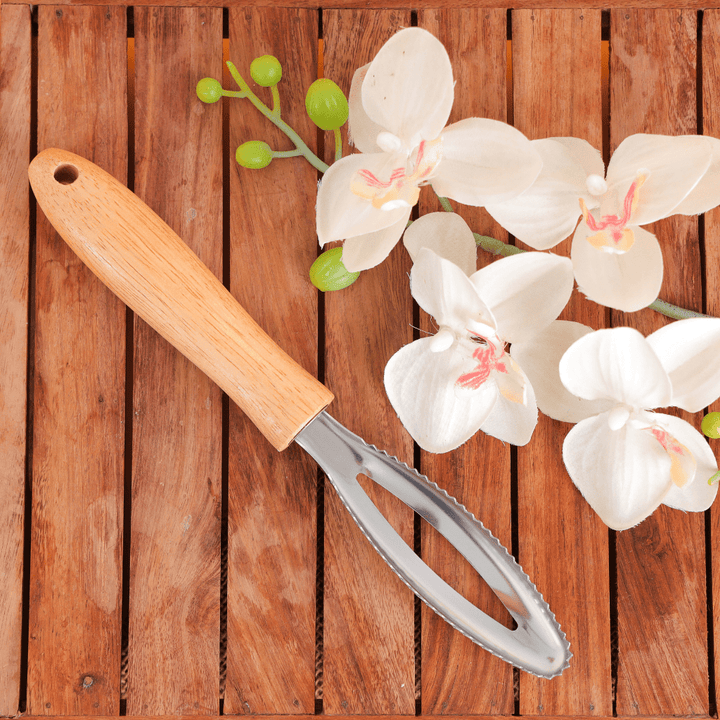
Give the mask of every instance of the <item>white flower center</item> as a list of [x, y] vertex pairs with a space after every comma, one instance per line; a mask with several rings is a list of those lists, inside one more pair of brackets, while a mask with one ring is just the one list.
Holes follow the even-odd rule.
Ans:
[[383, 131], [378, 134], [376, 141], [377, 145], [385, 152], [391, 153], [400, 151], [403, 147], [403, 142], [395, 135], [387, 131]]
[[380, 209], [384, 211], [389, 211], [404, 207], [409, 208], [413, 206], [405, 200], [400, 198], [395, 199], [386, 201], [384, 204], [382, 204]]
[[614, 431], [619, 430], [627, 424], [634, 429], [645, 429], [654, 425], [654, 417], [653, 413], [643, 409], [622, 404], [615, 407], [609, 412], [607, 422], [610, 429]]
[[596, 174], [592, 174], [586, 177], [586, 186], [591, 195], [595, 196], [599, 196], [603, 195], [607, 192], [608, 188], [607, 184], [604, 178]]
[[455, 339], [455, 334], [449, 328], [442, 326], [439, 331], [432, 339], [430, 345], [430, 350], [435, 353], [443, 352], [448, 349], [453, 343]]

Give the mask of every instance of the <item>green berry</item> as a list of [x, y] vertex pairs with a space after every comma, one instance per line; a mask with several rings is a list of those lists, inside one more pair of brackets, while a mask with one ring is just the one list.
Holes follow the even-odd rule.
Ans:
[[349, 272], [342, 263], [342, 247], [335, 247], [321, 254], [310, 268], [310, 280], [321, 292], [339, 290], [349, 286], [359, 277], [360, 272]]
[[260, 141], [248, 141], [238, 147], [236, 153], [236, 160], [241, 166], [252, 169], [260, 169], [268, 166], [273, 158], [272, 152], [267, 143]]
[[710, 412], [702, 419], [701, 426], [702, 431], [707, 437], [715, 439], [720, 438], [720, 412]]
[[206, 103], [215, 103], [222, 97], [222, 87], [219, 81], [213, 78], [208, 77], [202, 79], [197, 83], [196, 90], [197, 95], [200, 100]]
[[271, 55], [264, 55], [253, 60], [250, 67], [250, 73], [253, 80], [259, 85], [266, 87], [270, 87], [275, 85], [281, 80], [282, 74], [282, 67], [278, 59]]
[[326, 131], [338, 129], [347, 121], [349, 112], [347, 99], [341, 89], [331, 80], [325, 78], [314, 81], [306, 93], [306, 109], [309, 116], [317, 126]]

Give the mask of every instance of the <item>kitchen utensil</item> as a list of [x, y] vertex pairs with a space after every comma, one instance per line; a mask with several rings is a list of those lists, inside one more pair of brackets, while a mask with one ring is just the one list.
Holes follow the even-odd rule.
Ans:
[[[388, 564], [413, 591], [452, 626], [495, 655], [530, 673], [549, 678], [560, 674], [569, 665], [569, 644], [544, 599], [510, 554], [474, 516], [433, 482], [348, 431], [324, 411], [333, 399], [332, 393], [291, 359], [256, 324], [221, 283], [178, 236], [130, 190], [88, 160], [63, 150], [47, 149], [32, 161], [28, 172], [35, 197], [48, 219], [79, 257], [124, 302], [219, 385], [238, 404], [279, 452], [295, 440], [320, 464], [360, 528]], [[362, 473], [401, 499], [443, 535], [460, 551], [498, 596], [518, 625], [508, 629], [473, 605], [431, 570], [393, 529], [356, 480]]]

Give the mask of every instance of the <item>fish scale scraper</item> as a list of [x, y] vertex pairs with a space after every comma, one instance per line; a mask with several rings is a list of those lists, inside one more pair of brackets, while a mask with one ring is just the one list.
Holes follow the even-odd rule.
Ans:
[[[41, 152], [29, 166], [30, 181], [37, 201], [51, 223], [84, 263], [124, 302], [220, 386], [239, 405], [276, 449], [283, 450], [294, 440], [319, 463], [363, 533], [389, 565], [417, 595], [452, 626], [491, 653], [529, 673], [548, 678], [561, 674], [571, 658], [568, 642], [544, 599], [510, 554], [476, 518], [435, 483], [351, 433], [325, 411], [334, 395], [283, 352], [264, 332], [184, 242], [130, 190], [90, 161], [64, 150], [50, 149]], [[449, 586], [406, 544], [372, 502], [356, 479], [362, 473], [403, 501], [446, 538], [466, 558], [506, 607], [517, 625], [513, 630], [494, 620]]]

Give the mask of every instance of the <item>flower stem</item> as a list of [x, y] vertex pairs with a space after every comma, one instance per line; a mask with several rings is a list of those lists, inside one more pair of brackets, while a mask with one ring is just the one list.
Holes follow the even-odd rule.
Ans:
[[342, 139], [340, 129], [336, 128], [334, 129], [335, 147], [335, 161], [342, 159]]
[[709, 318], [714, 316], [707, 315], [694, 311], [685, 309], [671, 304], [658, 298], [652, 303], [648, 307], [670, 318], [678, 320], [690, 318]]
[[496, 255], [509, 256], [525, 252], [523, 249], [517, 247], [488, 236], [481, 235], [477, 233], [473, 233], [474, 238], [477, 245], [486, 251]]
[[441, 205], [443, 209], [447, 212], [454, 212], [454, 211], [448, 199], [448, 198], [437, 195], [437, 198]]
[[271, 113], [278, 118], [281, 116], [279, 92], [276, 84], [271, 87], [271, 92], [273, 100], [273, 107]]
[[241, 89], [243, 95], [248, 98], [253, 105], [275, 125], [286, 134], [295, 145], [300, 152], [310, 163], [314, 167], [324, 173], [330, 167], [314, 154], [295, 131], [280, 118], [279, 111], [275, 113], [271, 110], [253, 93], [232, 62], [228, 61], [227, 66], [233, 78]]
[[272, 158], [284, 158], [297, 157], [302, 155], [302, 152], [299, 148], [294, 150], [282, 151], [272, 151]]

